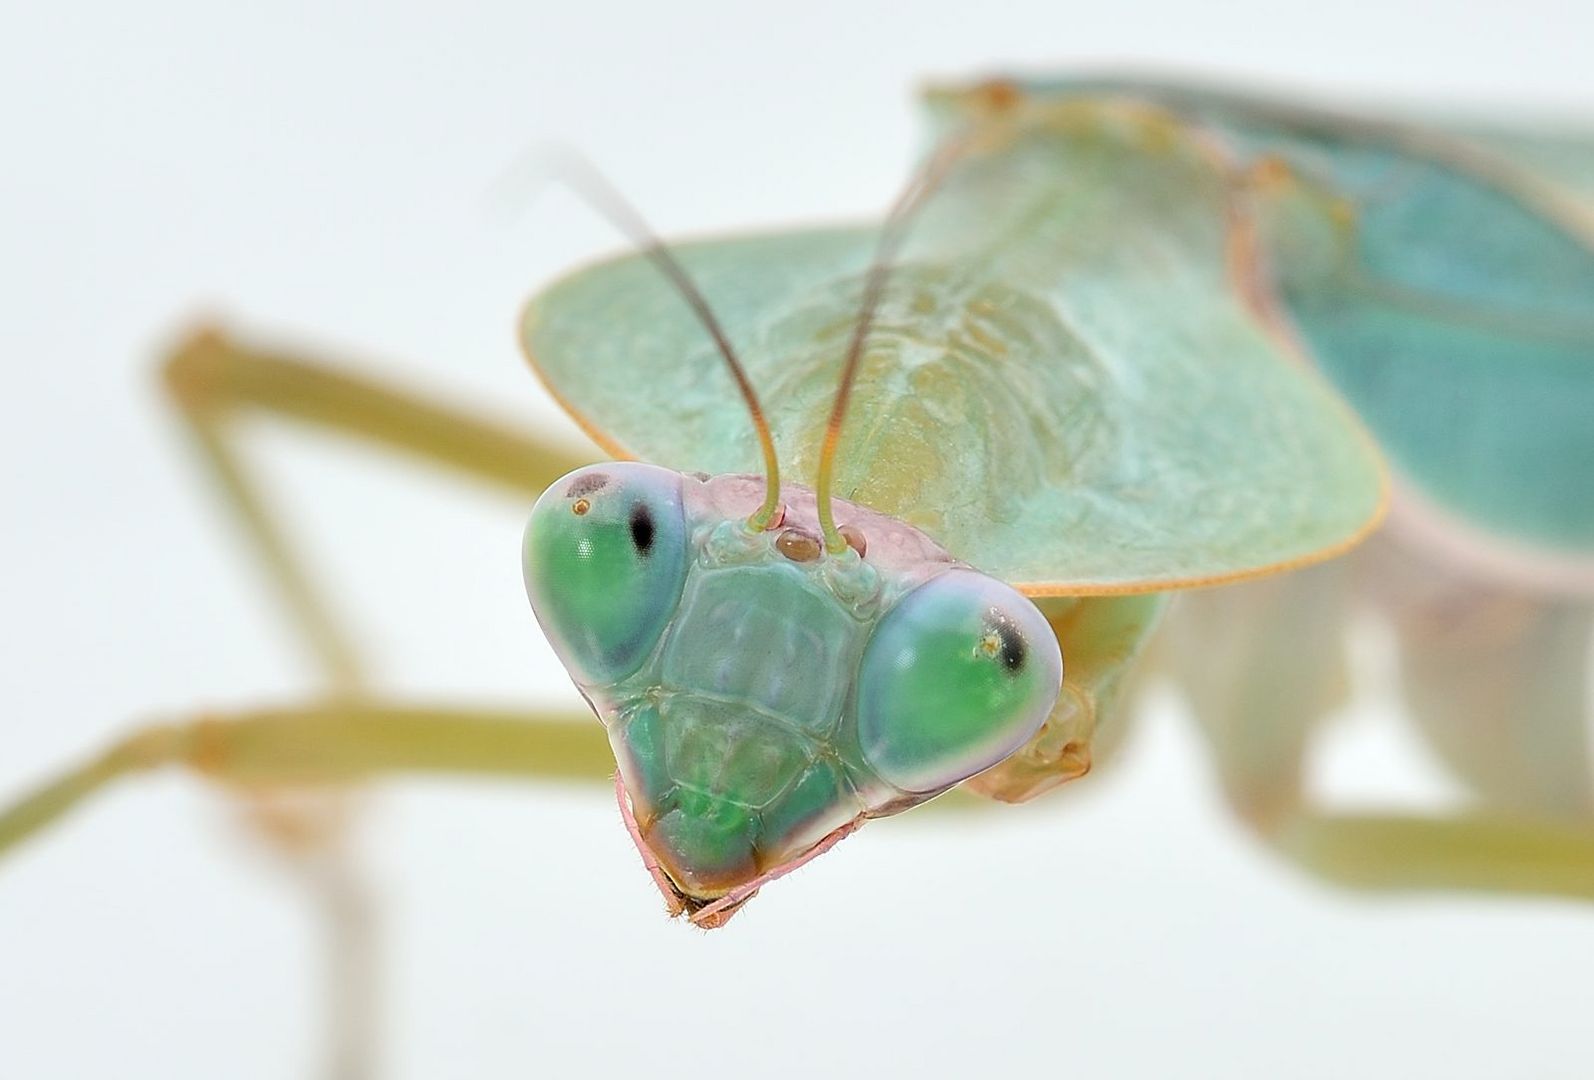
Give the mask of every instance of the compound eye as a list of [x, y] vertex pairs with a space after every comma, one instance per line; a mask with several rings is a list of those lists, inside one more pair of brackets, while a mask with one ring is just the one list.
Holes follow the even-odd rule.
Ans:
[[1062, 657], [1054, 634], [1036, 606], [1007, 585], [974, 571], [957, 569], [944, 573], [907, 594], [878, 624], [861, 659], [857, 695], [857, 712], [862, 755], [885, 781], [912, 794], [938, 792], [999, 762], [1021, 747], [1039, 728], [1056, 701], [1062, 682]]
[[637, 463], [613, 463], [582, 468], [558, 480], [537, 500], [524, 534], [523, 567], [528, 596], [540, 624], [575, 681], [584, 685], [613, 683], [635, 672], [651, 651], [677, 609], [687, 566], [685, 518], [681, 498], [681, 476], [666, 469]]

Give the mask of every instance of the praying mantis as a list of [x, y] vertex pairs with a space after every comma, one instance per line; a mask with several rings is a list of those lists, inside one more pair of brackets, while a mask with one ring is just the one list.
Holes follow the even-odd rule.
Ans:
[[[829, 230], [679, 247], [675, 256], [719, 320], [771, 412], [769, 442], [789, 473], [807, 482], [821, 471], [825, 431], [834, 433], [834, 488], [850, 506], [882, 514], [1033, 599], [1063, 658], [1057, 703], [1011, 752], [961, 785], [1001, 799], [1024, 800], [1086, 773], [1122, 729], [1131, 670], [1167, 674], [1190, 697], [1236, 810], [1283, 854], [1327, 876], [1375, 887], [1477, 888], [1587, 896], [1594, 887], [1584, 735], [1594, 492], [1590, 221], [1594, 150], [1521, 132], [1374, 124], [1173, 87], [998, 83], [932, 94], [938, 143], [959, 146], [876, 278], [877, 230]], [[180, 344], [163, 370], [173, 399], [327, 673], [329, 694], [302, 707], [223, 713], [136, 732], [87, 764], [37, 789], [0, 816], [0, 849], [22, 841], [115, 778], [178, 763], [253, 797], [410, 770], [600, 779], [615, 769], [603, 729], [586, 715], [407, 708], [377, 699], [362, 685], [348, 640], [326, 612], [253, 485], [234, 444], [234, 418], [257, 410], [351, 432], [533, 498], [587, 464], [530, 436], [477, 421], [349, 374], [206, 329]], [[546, 385], [606, 450], [685, 473], [746, 475], [760, 463], [758, 433], [692, 310], [644, 258], [588, 269], [553, 286], [527, 307], [522, 339]], [[1396, 628], [1410, 715], [1479, 798], [1475, 808], [1448, 818], [1354, 815], [1311, 804], [1299, 782], [1313, 729], [1339, 700], [1346, 619], [1366, 609]], [[649, 864], [672, 906], [707, 926], [736, 909], [764, 877], [824, 845], [850, 818], [780, 861], [707, 890], [682, 866]], [[812, 562], [850, 558], [813, 496], [776, 489], [776, 500], [823, 550]], [[846, 423], [824, 422], [855, 338], [856, 380]], [[1444, 403], [1416, 416], [1413, 393], [1443, 387]], [[635, 816], [640, 780], [630, 779], [620, 805]], [[886, 535], [865, 528], [864, 563]], [[308, 834], [331, 815], [310, 804]]]

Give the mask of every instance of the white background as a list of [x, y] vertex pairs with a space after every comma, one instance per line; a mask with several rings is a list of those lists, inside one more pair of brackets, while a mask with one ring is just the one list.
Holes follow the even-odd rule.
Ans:
[[[891, 199], [918, 137], [909, 91], [922, 77], [1131, 60], [1375, 98], [1575, 107], [1594, 100], [1589, 7], [1571, 3], [1191, 4], [824, 4], [582, 3], [240, 5], [142, 0], [136, 3], [6, 5], [0, 43], [0, 796], [8, 796], [150, 715], [294, 698], [311, 680], [225, 520], [206, 499], [151, 377], [160, 342], [204, 311], [367, 357], [374, 366], [548, 429], [569, 432], [520, 365], [511, 330], [517, 304], [538, 282], [615, 239], [570, 199], [550, 195], [511, 227], [483, 213], [483, 191], [528, 142], [561, 137], [585, 147], [666, 233], [867, 214]], [[384, 898], [386, 1073], [404, 1077], [739, 1074], [1121, 1076], [1586, 1076], [1594, 912], [1555, 902], [1361, 898], [1334, 892], [1273, 861], [1227, 819], [1192, 728], [1172, 701], [1156, 701], [1122, 765], [1073, 796], [973, 817], [925, 812], [870, 826], [710, 936], [666, 921], [605, 790], [430, 781], [381, 784], [369, 798], [359, 849]], [[321, 1054], [315, 927], [292, 880], [240, 830], [224, 799], [175, 772], [122, 785], [0, 867], [0, 1077], [290, 1077], [314, 1075]], [[574, 701], [524, 606], [515, 551], [524, 508], [331, 442], [275, 429], [257, 439], [345, 610], [359, 615], [390, 687], [481, 700]], [[1343, 720], [1323, 769], [1324, 784], [1344, 796], [1446, 799], [1438, 770], [1374, 703]]]

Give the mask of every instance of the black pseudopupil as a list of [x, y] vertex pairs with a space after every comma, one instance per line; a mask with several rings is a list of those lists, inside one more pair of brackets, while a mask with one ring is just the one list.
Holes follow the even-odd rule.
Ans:
[[654, 524], [646, 507], [639, 504], [633, 507], [629, 521], [630, 534], [634, 546], [645, 557], [650, 551], [654, 537]]
[[1022, 668], [1026, 653], [1026, 646], [1022, 637], [1015, 628], [1005, 622], [998, 624], [996, 629], [1000, 642], [1000, 660], [1008, 672], [1015, 673]]

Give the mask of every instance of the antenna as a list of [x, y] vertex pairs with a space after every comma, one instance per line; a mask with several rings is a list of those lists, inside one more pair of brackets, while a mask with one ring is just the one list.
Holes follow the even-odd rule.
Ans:
[[774, 442], [764, 411], [744, 368], [702, 292], [666, 244], [651, 229], [641, 215], [586, 157], [567, 147], [540, 147], [526, 156], [518, 168], [509, 171], [495, 188], [497, 196], [506, 196], [512, 188], [544, 181], [559, 181], [632, 242], [640, 252], [654, 264], [693, 311], [725, 361], [747, 407], [760, 444], [765, 465], [766, 495], [763, 504], [748, 520], [754, 530], [768, 529], [779, 506], [779, 467]]
[[842, 427], [864, 349], [897, 254], [914, 219], [968, 145], [967, 138], [947, 138], [913, 176], [893, 204], [881, 229], [872, 261], [867, 271], [859, 312], [848, 347], [838, 389], [827, 422], [815, 489], [819, 520], [826, 548], [832, 554], [840, 554], [848, 545], [834, 522], [831, 490], [835, 459]]

